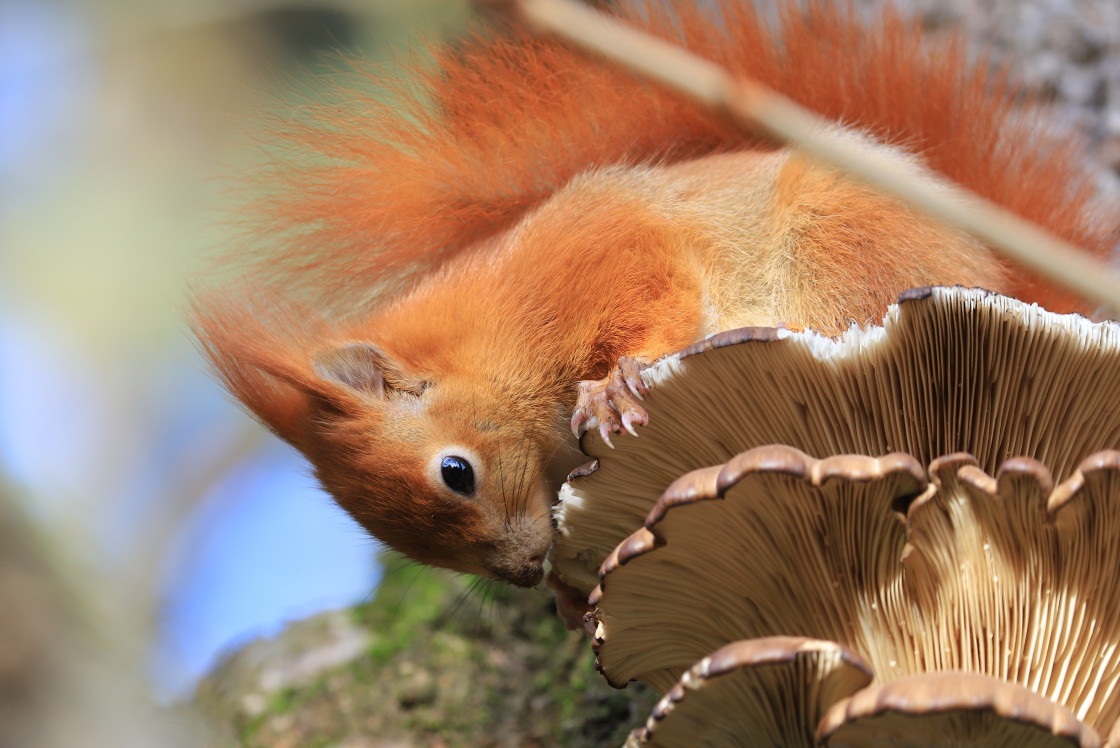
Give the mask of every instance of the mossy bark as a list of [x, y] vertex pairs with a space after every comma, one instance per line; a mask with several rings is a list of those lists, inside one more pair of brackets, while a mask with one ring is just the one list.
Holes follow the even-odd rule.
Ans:
[[605, 746], [622, 744], [627, 731], [646, 719], [656, 696], [638, 684], [616, 692], [595, 671], [587, 636], [563, 630], [546, 593], [486, 585], [391, 561], [374, 600], [352, 609], [323, 614], [291, 625], [275, 639], [256, 641], [225, 658], [197, 690], [196, 703], [214, 720], [220, 733], [217, 744], [277, 748], [301, 746], [389, 747]]

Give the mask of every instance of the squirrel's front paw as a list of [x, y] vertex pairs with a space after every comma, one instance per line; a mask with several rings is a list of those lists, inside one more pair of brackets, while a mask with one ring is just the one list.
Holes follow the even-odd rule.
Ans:
[[562, 620], [567, 630], [586, 630], [589, 634], [593, 632], [587, 628], [587, 615], [592, 610], [588, 602], [588, 595], [565, 583], [553, 570], [546, 579], [546, 584], [555, 594], [557, 613]]
[[648, 424], [648, 414], [640, 402], [647, 390], [640, 373], [651, 364], [636, 358], [624, 356], [619, 359], [618, 366], [603, 380], [586, 380], [578, 382], [578, 393], [576, 406], [571, 422], [571, 428], [577, 438], [590, 429], [597, 428], [604, 441], [613, 448], [609, 435], [620, 433], [624, 429], [632, 435], [637, 436], [634, 426]]

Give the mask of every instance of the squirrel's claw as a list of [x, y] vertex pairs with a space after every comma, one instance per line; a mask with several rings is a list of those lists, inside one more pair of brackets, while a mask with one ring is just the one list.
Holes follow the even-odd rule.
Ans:
[[632, 409], [629, 409], [622, 413], [621, 420], [624, 429], [633, 436], [637, 438], [637, 433], [633, 425], [639, 425], [643, 426], [648, 424], [648, 415], [644, 410], [640, 412]]
[[608, 447], [613, 449], [614, 446], [610, 439], [611, 425], [606, 423], [601, 423], [598, 428], [601, 437]]
[[613, 448], [611, 435], [620, 433], [624, 430], [633, 436], [637, 436], [635, 426], [648, 424], [648, 415], [641, 403], [647, 390], [641, 378], [641, 371], [649, 365], [638, 359], [630, 357], [620, 357], [618, 366], [603, 380], [586, 380], [578, 383], [577, 403], [571, 421], [572, 431], [578, 439], [589, 429], [596, 428], [605, 443]]
[[644, 395], [647, 389], [639, 375], [636, 376], [629, 376], [625, 378], [625, 383], [632, 394], [640, 400], [644, 400]]
[[592, 417], [588, 409], [581, 406], [577, 406], [573, 414], [570, 425], [572, 433], [578, 440], [591, 426], [589, 425]]

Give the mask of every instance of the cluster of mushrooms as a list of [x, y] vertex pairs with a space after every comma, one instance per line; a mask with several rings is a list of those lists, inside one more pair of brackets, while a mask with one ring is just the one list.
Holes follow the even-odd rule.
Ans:
[[1120, 451], [1120, 325], [1058, 314], [982, 290], [931, 287], [906, 293], [878, 328], [854, 328], [840, 340], [779, 329], [745, 329], [723, 334], [662, 360], [647, 372], [649, 424], [634, 438], [617, 438], [612, 451], [591, 433], [582, 446], [595, 460], [562, 490], [552, 568], [565, 582], [592, 595], [589, 619], [600, 669], [613, 685], [643, 680], [665, 694], [646, 724], [632, 731], [627, 746], [1120, 746]]

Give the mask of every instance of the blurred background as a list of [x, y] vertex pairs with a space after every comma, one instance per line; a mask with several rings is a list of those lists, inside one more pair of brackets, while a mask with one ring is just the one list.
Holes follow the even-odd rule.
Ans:
[[[0, 534], [0, 747], [6, 713], [21, 706], [3, 699], [28, 653], [55, 648], [53, 617], [20, 616], [6, 601], [29, 599], [25, 573], [40, 564], [66, 587], [84, 615], [132, 645], [88, 673], [94, 697], [123, 658], [136, 664], [163, 704], [185, 697], [222, 651], [321, 609], [344, 606], [370, 597], [378, 584], [377, 546], [315, 487], [300, 459], [236, 408], [206, 373], [183, 324], [189, 279], [234, 241], [230, 196], [245, 197], [237, 179], [261, 157], [252, 135], [262, 117], [280, 115], [327, 87], [335, 50], [386, 61], [419, 38], [455, 33], [469, 18], [466, 0], [193, 0], [0, 0], [0, 500]], [[1020, 60], [1029, 88], [1059, 101], [1062, 113], [1090, 138], [1101, 163], [1102, 192], [1120, 192], [1120, 5], [1113, 0], [971, 3], [954, 0], [910, 0], [932, 30], [963, 24], [982, 43]], [[58, 726], [58, 745], [128, 745], [124, 738], [91, 742]], [[96, 640], [81, 645], [98, 653], [121, 645]], [[94, 699], [89, 707], [104, 715], [112, 710]]]
[[235, 407], [205, 371], [183, 323], [189, 278], [206, 268], [206, 257], [229, 247], [234, 233], [228, 207], [239, 177], [258, 157], [252, 133], [262, 114], [283, 114], [296, 93], [315, 92], [338, 49], [377, 59], [405, 49], [417, 37], [443, 34], [462, 26], [469, 12], [462, 0], [377, 0], [287, 3], [275, 0], [210, 1], [0, 0], [0, 482], [35, 528], [48, 529], [68, 565], [88, 572], [89, 594], [107, 604], [131, 600], [156, 614], [134, 624], [154, 642], [145, 668], [162, 701], [186, 696], [221, 650], [277, 629], [287, 620], [368, 598], [379, 580], [374, 543], [316, 488], [299, 458]]

